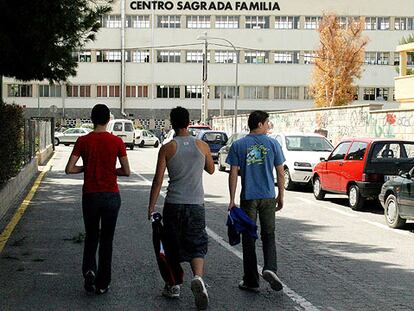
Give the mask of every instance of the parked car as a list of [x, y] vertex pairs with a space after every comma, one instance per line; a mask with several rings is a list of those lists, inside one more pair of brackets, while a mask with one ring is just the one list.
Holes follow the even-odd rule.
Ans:
[[226, 133], [222, 131], [206, 130], [200, 130], [197, 135], [196, 138], [201, 140], [207, 143], [209, 146], [211, 154], [214, 160], [217, 160], [219, 150], [227, 143], [228, 139], [228, 137]]
[[114, 135], [115, 135], [121, 138], [127, 147], [128, 147], [132, 150], [134, 149], [135, 141], [134, 126], [132, 121], [131, 120], [123, 119], [113, 119], [115, 120], [110, 120], [107, 126], [107, 131]]
[[55, 132], [54, 141], [55, 146], [57, 146], [62, 143], [66, 146], [69, 146], [70, 144], [74, 144], [78, 138], [79, 137], [87, 134], [91, 132], [92, 130], [88, 128], [72, 128], [68, 129], [63, 132]]
[[175, 136], [175, 132], [174, 129], [171, 129], [167, 134], [164, 139], [162, 143], [164, 145], [171, 141], [174, 137]]
[[340, 142], [325, 161], [323, 158], [315, 167], [313, 171], [313, 192], [316, 199], [322, 200], [327, 192], [344, 194], [348, 195], [349, 201], [349, 206], [354, 210], [358, 210], [362, 209], [364, 204], [367, 199], [377, 199], [383, 185], [385, 181], [397, 175], [400, 170], [407, 171], [412, 168], [414, 159], [414, 141], [408, 141], [392, 139], [363, 139], [356, 138], [352, 139], [346, 139]]
[[226, 169], [230, 169], [230, 167], [226, 162], [227, 157], [231, 146], [233, 142], [241, 138], [245, 137], [248, 133], [246, 132], [242, 132], [240, 133], [236, 133], [230, 136], [230, 137], [227, 141], [226, 145], [221, 148], [218, 153], [218, 167], [219, 171], [225, 171]]
[[152, 146], [156, 148], [158, 147], [160, 143], [159, 140], [154, 134], [147, 130], [143, 129], [136, 129], [135, 132], [135, 145], [137, 145], [140, 147], [148, 146]]
[[[408, 219], [414, 220], [414, 167], [409, 172], [401, 170], [399, 176], [391, 179], [384, 183], [381, 189], [381, 193], [379, 195], [379, 200], [384, 209], [385, 220], [390, 228], [402, 228]], [[414, 161], [410, 165], [414, 165]]]
[[204, 125], [194, 124], [196, 125], [192, 125], [188, 126], [188, 130], [191, 135], [193, 136], [197, 136], [200, 131], [203, 130], [211, 130], [211, 127], [208, 125]]
[[311, 184], [312, 176], [312, 171], [315, 165], [320, 162], [321, 157], [327, 158], [333, 149], [333, 145], [324, 136], [313, 133], [276, 133], [269, 136], [276, 139], [280, 144], [286, 160], [284, 163], [284, 173], [285, 181], [284, 188], [287, 190], [292, 190], [297, 184], [306, 185]]

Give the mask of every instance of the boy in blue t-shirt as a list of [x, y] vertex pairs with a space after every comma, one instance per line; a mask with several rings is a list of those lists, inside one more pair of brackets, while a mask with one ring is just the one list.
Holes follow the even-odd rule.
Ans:
[[[254, 111], [249, 115], [248, 124], [250, 132], [246, 137], [234, 142], [231, 147], [226, 161], [231, 167], [229, 177], [229, 184], [230, 198], [229, 209], [235, 207], [235, 196], [238, 173], [240, 169], [242, 187], [241, 191], [240, 206], [255, 223], [259, 214], [261, 229], [261, 237], [263, 245], [264, 265], [262, 273], [263, 278], [270, 283], [272, 289], [279, 291], [284, 287], [276, 274], [277, 270], [275, 235], [275, 212], [283, 207], [284, 189], [284, 175], [283, 164], [285, 158], [278, 142], [266, 135], [269, 128], [269, 116], [267, 112], [261, 111]], [[259, 292], [259, 274], [257, 268], [257, 261], [255, 249], [255, 239], [247, 233], [242, 235], [244, 276], [239, 285], [240, 289]], [[277, 198], [275, 191], [273, 171], [273, 167], [276, 168], [278, 191]]]

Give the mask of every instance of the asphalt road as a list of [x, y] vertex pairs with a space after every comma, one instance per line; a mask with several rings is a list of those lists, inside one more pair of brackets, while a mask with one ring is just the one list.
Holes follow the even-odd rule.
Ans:
[[[210, 297], [210, 310], [414, 310], [413, 276], [414, 272], [414, 225], [410, 223], [402, 230], [387, 229], [380, 206], [371, 205], [363, 212], [354, 212], [347, 207], [345, 197], [328, 195], [326, 201], [316, 201], [309, 189], [287, 192], [285, 208], [277, 214], [277, 242], [279, 275], [285, 285], [283, 292], [273, 292], [263, 280], [259, 294], [240, 291], [237, 286], [242, 274], [241, 246], [233, 248], [227, 243], [225, 222], [228, 202], [227, 173], [217, 171], [213, 176], [204, 175], [208, 231], [210, 238], [205, 277]], [[195, 310], [193, 299], [189, 286], [191, 275], [189, 267], [185, 265], [186, 276], [180, 299], [171, 301], [161, 296], [163, 284], [156, 265], [151, 240], [151, 226], [146, 217], [147, 202], [158, 149], [152, 148], [136, 149], [128, 153], [134, 173], [130, 178], [119, 178], [122, 202], [114, 243], [113, 276], [110, 292], [104, 296], [86, 295], [80, 270], [83, 244], [83, 227], [80, 204], [82, 176], [66, 176], [63, 170], [72, 147], [59, 146], [52, 162], [51, 170], [47, 173], [29, 207], [14, 231], [0, 257], [0, 310]], [[262, 265], [261, 243], [257, 242], [259, 265]], [[164, 202], [160, 196], [159, 207]]]

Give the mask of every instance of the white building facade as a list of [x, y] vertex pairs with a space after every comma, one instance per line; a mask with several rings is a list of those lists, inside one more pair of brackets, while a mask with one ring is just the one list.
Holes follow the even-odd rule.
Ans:
[[[91, 108], [97, 103], [106, 103], [116, 117], [125, 116], [148, 128], [168, 127], [168, 113], [171, 108], [179, 105], [189, 109], [193, 120], [199, 120], [203, 89], [203, 50], [206, 43], [198, 38], [207, 32], [208, 41], [208, 117], [222, 113], [233, 114], [234, 109], [236, 53], [225, 40], [209, 38], [214, 37], [228, 40], [236, 47], [238, 55], [238, 84], [239, 88], [238, 111], [243, 112], [259, 109], [270, 111], [309, 108], [313, 107], [313, 102], [307, 92], [313, 68], [314, 50], [318, 48], [318, 25], [323, 13], [336, 13], [345, 26], [349, 17], [365, 17], [365, 34], [370, 39], [366, 49], [364, 71], [361, 79], [355, 82], [358, 90], [355, 103], [367, 103], [371, 101], [379, 101], [390, 107], [394, 106], [394, 77], [398, 76], [396, 69], [399, 63], [398, 53], [394, 52], [401, 39], [414, 32], [414, 7], [409, 0], [365, 0], [295, 0], [265, 1], [152, 1], [116, 0], [111, 13], [103, 18], [102, 25], [96, 40], [73, 54], [79, 63], [77, 76], [60, 85], [49, 85], [47, 81], [22, 82], [4, 77], [3, 99], [7, 102], [26, 106], [28, 115], [55, 116], [70, 126], [88, 121]], [[408, 65], [414, 65], [414, 60], [409, 54]]]

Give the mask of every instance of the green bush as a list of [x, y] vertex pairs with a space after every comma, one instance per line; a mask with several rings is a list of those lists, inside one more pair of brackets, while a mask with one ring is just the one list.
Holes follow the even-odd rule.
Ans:
[[22, 167], [23, 159], [23, 144], [24, 146], [23, 137], [24, 121], [23, 114], [23, 110], [20, 106], [4, 104], [0, 102], [0, 124], [2, 125], [2, 129], [0, 132], [0, 188], [9, 179], [17, 174]]

